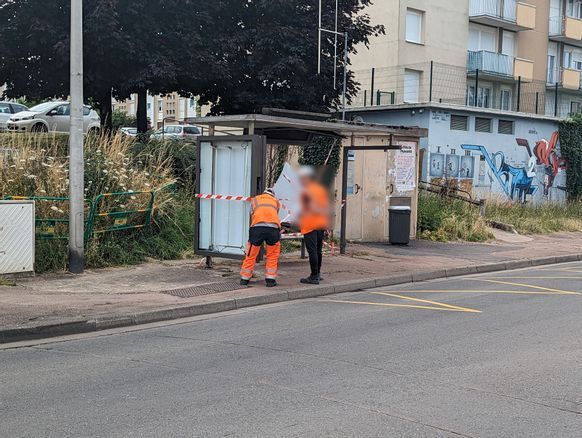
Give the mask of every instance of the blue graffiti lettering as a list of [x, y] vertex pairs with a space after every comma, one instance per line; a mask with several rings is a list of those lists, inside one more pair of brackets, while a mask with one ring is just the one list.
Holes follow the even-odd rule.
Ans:
[[[535, 162], [530, 156], [529, 168], [521, 167], [516, 167], [506, 163], [504, 154], [500, 151], [490, 155], [484, 146], [464, 144], [460, 147], [466, 151], [473, 151], [480, 152], [484, 158], [496, 179], [508, 197], [512, 200], [517, 200], [524, 203], [527, 202], [527, 196], [535, 194], [539, 187], [532, 185], [535, 177]], [[498, 157], [500, 161], [499, 167], [496, 163]]]

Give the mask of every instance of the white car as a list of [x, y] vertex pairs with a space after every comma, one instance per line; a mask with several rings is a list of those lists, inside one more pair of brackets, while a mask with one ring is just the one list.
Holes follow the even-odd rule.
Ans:
[[161, 128], [153, 134], [152, 133], [152, 138], [160, 140], [174, 140], [195, 141], [201, 134], [201, 129], [193, 125], [166, 125], [165, 127]]
[[[56, 101], [54, 102], [48, 102], [37, 105], [27, 110], [11, 116], [7, 123], [7, 129], [11, 132], [57, 132], [68, 133], [70, 130], [70, 103], [63, 101]], [[96, 111], [87, 106], [84, 106], [84, 133], [99, 133], [100, 129], [100, 118]]]
[[121, 134], [131, 137], [136, 137], [138, 133], [137, 128], [131, 127], [121, 127], [120, 130]]
[[7, 123], [11, 115], [18, 113], [29, 110], [26, 106], [19, 104], [11, 102], [0, 102], [0, 132], [3, 132], [7, 130]]

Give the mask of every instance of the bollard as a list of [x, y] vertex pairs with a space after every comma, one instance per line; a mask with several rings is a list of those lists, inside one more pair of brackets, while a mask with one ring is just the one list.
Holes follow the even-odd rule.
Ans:
[[484, 199], [480, 199], [479, 202], [479, 213], [481, 217], [485, 217], [486, 211], [486, 200]]

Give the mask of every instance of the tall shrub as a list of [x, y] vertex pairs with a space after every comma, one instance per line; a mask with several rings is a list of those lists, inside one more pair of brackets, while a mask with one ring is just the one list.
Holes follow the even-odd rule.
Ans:
[[559, 132], [561, 153], [567, 165], [567, 186], [568, 199], [572, 201], [582, 200], [582, 116], [579, 112], [571, 118], [561, 122], [559, 126]]

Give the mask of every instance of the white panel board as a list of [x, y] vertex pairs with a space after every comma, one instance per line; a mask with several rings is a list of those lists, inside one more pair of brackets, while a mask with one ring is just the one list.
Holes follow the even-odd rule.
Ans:
[[300, 202], [301, 188], [298, 174], [289, 163], [285, 163], [282, 172], [273, 188], [276, 196], [286, 208], [280, 210], [279, 215], [282, 222], [291, 223], [296, 223], [298, 219], [298, 215], [300, 207]]
[[[252, 143], [248, 141], [230, 140], [226, 137], [224, 141], [200, 142], [201, 169], [200, 176], [200, 192], [206, 194], [245, 196], [251, 196], [251, 173]], [[202, 199], [200, 202], [199, 249], [233, 255], [245, 255], [248, 233], [250, 211], [250, 206], [248, 202]]]
[[5, 274], [27, 272], [34, 272], [35, 221], [34, 201], [0, 201], [0, 274]]

